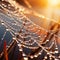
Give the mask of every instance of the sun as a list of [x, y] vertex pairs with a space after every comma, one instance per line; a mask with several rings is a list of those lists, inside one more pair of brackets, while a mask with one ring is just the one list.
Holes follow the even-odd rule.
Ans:
[[55, 6], [53, 5], [57, 5], [59, 2], [59, 0], [49, 0], [49, 4]]
[[58, 4], [58, 0], [52, 0], [51, 3], [51, 4], [56, 5]]

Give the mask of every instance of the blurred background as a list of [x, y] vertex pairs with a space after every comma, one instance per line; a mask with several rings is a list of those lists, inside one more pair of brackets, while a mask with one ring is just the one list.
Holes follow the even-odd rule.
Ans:
[[[16, 0], [17, 2], [25, 7], [26, 7], [32, 10], [37, 12], [38, 14], [42, 15], [42, 19], [41, 17], [39, 18], [37, 18], [37, 17], [30, 14], [31, 15], [27, 15], [26, 13], [27, 17], [28, 17], [34, 22], [40, 26], [47, 29], [51, 29], [52, 25], [56, 24], [54, 23], [50, 20], [54, 20], [54, 21], [59, 23], [60, 25], [60, 0]], [[35, 17], [35, 18], [34, 19], [34, 17]], [[47, 18], [47, 19], [46, 20], [46, 18]]]
[[17, 2], [23, 5], [32, 9], [45, 16], [52, 19], [59, 20], [60, 22], [60, 0], [16, 0]]

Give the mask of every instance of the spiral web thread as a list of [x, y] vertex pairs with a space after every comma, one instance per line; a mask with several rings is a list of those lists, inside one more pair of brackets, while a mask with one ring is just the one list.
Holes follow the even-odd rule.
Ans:
[[[3, 41], [8, 31], [9, 33], [10, 31], [10, 35], [11, 34], [13, 38], [11, 39], [16, 40], [17, 44], [19, 48], [19, 51], [21, 51], [23, 56], [24, 57], [28, 58], [29, 56], [32, 60], [35, 56], [37, 59], [38, 56], [42, 56], [42, 53], [45, 52], [45, 54], [42, 60], [47, 60], [45, 59], [51, 60], [55, 59], [53, 60], [59, 60], [60, 58], [60, 54], [58, 44], [58, 42], [56, 41], [60, 40], [60, 37], [56, 35], [57, 34], [50, 32], [52, 31], [48, 31], [37, 25], [33, 23], [30, 19], [26, 17], [22, 11], [22, 9], [25, 9], [21, 6], [20, 5], [21, 9], [20, 10], [15, 8], [15, 7], [10, 4], [7, 4], [7, 5], [3, 3], [3, 0], [1, 4], [0, 5], [0, 9], [1, 7], [0, 12], [1, 10], [0, 15], [0, 26], [1, 24], [4, 28], [5, 26], [5, 31], [1, 39], [1, 41]], [[29, 54], [27, 54], [23, 51], [24, 49], [25, 48], [32, 50], [31, 51]], [[11, 8], [14, 8], [14, 10], [11, 10]], [[6, 45], [9, 46], [9, 45], [10, 44]]]

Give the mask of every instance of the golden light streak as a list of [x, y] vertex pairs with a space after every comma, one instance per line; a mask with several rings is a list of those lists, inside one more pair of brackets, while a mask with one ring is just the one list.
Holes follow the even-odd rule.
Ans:
[[29, 8], [33, 8], [32, 7], [27, 0], [24, 0], [24, 1]]

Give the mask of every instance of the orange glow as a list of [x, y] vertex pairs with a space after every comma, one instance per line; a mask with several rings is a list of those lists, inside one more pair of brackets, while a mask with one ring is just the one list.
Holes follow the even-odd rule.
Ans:
[[48, 4], [47, 0], [28, 0], [28, 1], [32, 6], [33, 7], [38, 7], [43, 8], [47, 7], [47, 2]]

